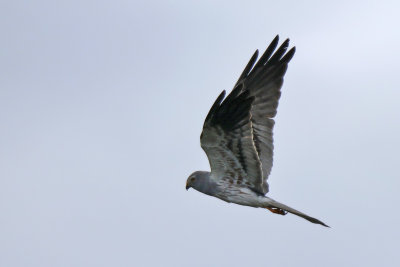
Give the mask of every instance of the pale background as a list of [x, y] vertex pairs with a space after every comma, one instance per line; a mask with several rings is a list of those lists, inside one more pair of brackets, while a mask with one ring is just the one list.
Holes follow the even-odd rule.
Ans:
[[[342, 266], [399, 266], [400, 221], [399, 208], [400, 91], [399, 87], [400, 25], [398, 1], [312, 1], [227, 1], [42, 1], [1, 0], [0, 8], [0, 267], [22, 266]], [[277, 33], [283, 38], [290, 37], [297, 50], [286, 76], [275, 129], [275, 160], [270, 182], [270, 196], [322, 220], [333, 227], [328, 229], [291, 215], [279, 216], [263, 210], [229, 204], [185, 188], [186, 177], [194, 170], [209, 170], [207, 158], [199, 146], [199, 137], [204, 117], [217, 95], [224, 89], [230, 90], [255, 49], [263, 50]]]

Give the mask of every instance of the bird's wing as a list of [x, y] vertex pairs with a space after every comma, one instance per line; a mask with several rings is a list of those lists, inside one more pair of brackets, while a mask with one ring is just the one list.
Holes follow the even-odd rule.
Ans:
[[289, 43], [289, 38], [275, 51], [279, 40], [277, 35], [257, 62], [258, 49], [253, 55], [238, 80], [230, 95], [223, 102], [225, 91], [218, 97], [207, 116], [203, 129], [203, 134], [212, 132], [217, 138], [211, 141], [207, 139], [201, 140], [202, 146], [209, 159], [212, 171], [218, 166], [221, 170], [222, 163], [216, 164], [224, 159], [216, 149], [209, 149], [218, 143], [218, 151], [229, 151], [247, 174], [251, 188], [261, 194], [266, 194], [268, 190], [267, 179], [271, 171], [273, 160], [273, 136], [274, 118], [277, 112], [278, 102], [281, 94], [280, 90], [283, 83], [283, 78], [289, 62], [295, 53], [295, 46], [286, 53]]
[[281, 93], [281, 89], [283, 82], [283, 78], [286, 72], [289, 62], [295, 54], [295, 46], [286, 53], [289, 45], [289, 39], [286, 39], [280, 47], [275, 51], [280, 37], [276, 36], [256, 64], [258, 51], [255, 52], [240, 77], [236, 85], [243, 84], [243, 91], [248, 91], [250, 96], [255, 98], [251, 111], [251, 119], [253, 131], [253, 137], [257, 152], [261, 162], [262, 174], [262, 180], [260, 181], [262, 189], [262, 193], [266, 194], [268, 191], [268, 185], [267, 180], [272, 168], [273, 162], [273, 136], [274, 118], [277, 112], [278, 103]]
[[242, 184], [251, 188], [258, 190], [259, 181], [262, 176], [261, 164], [256, 149], [253, 137], [253, 131], [250, 112], [254, 97], [250, 96], [248, 92], [242, 92], [242, 85], [238, 85], [224, 101], [225, 91], [222, 92], [213, 105], [206, 118], [201, 136], [201, 145], [208, 157], [210, 164], [213, 177], [217, 177], [231, 183]]

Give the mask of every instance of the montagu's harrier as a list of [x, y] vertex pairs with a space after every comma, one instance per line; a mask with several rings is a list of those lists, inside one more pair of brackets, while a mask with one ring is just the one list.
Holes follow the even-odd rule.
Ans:
[[230, 94], [225, 99], [225, 90], [220, 94], [212, 106], [205, 120], [200, 138], [201, 146], [207, 155], [211, 168], [211, 172], [203, 171], [196, 171], [189, 176], [186, 183], [186, 189], [193, 188], [205, 194], [216, 197], [227, 202], [247, 206], [265, 208], [274, 213], [284, 215], [288, 212], [299, 216], [311, 222], [327, 226], [323, 222], [265, 196], [268, 192], [268, 186], [267, 179], [271, 171], [273, 160], [273, 136], [274, 118], [276, 114], [285, 72], [295, 52], [295, 46], [286, 53], [289, 43], [288, 38], [275, 52], [279, 39], [277, 35], [257, 62], [258, 50], [254, 53]]

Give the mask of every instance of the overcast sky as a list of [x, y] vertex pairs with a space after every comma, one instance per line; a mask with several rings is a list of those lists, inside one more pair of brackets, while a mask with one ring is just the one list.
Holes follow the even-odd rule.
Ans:
[[[395, 1], [320, 1], [232, 1], [77, 1], [34, 1], [2, 0], [0, 7], [0, 266], [81, 267], [96, 266], [399, 266], [400, 221], [399, 208], [400, 90], [399, 86], [400, 36], [399, 4]], [[271, 197], [326, 222], [330, 229], [313, 224], [293, 215], [279, 216], [264, 210], [230, 204], [185, 188], [186, 177], [195, 170], [209, 170], [208, 161], [198, 142], [204, 118], [214, 100], [223, 89], [230, 90], [255, 49], [264, 50], [277, 33], [282, 40], [288, 37], [297, 50], [286, 75], [276, 121], [274, 166], [269, 180]]]

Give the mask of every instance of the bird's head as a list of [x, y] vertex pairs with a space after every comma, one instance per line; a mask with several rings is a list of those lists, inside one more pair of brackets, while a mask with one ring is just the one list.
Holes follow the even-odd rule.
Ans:
[[192, 173], [187, 179], [186, 184], [186, 190], [190, 189], [191, 187], [195, 186], [196, 182], [199, 182], [195, 180], [199, 179], [198, 178], [196, 174], [196, 172]]
[[186, 190], [193, 187], [195, 189], [199, 190], [206, 181], [208, 176], [209, 176], [209, 172], [199, 171], [197, 171], [193, 173], [187, 178], [186, 185]]

